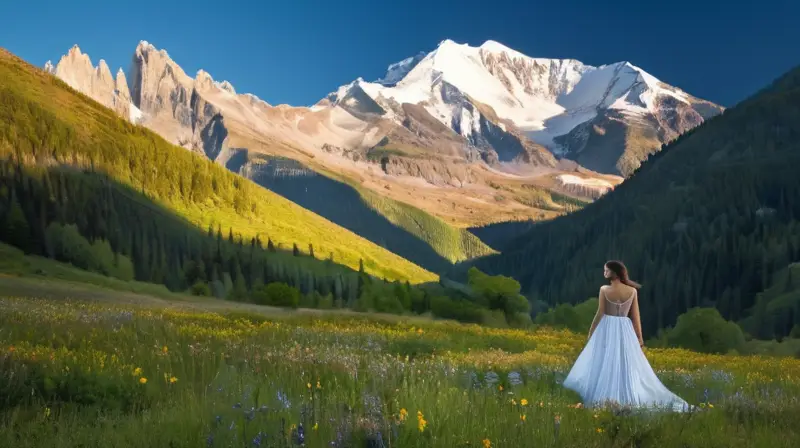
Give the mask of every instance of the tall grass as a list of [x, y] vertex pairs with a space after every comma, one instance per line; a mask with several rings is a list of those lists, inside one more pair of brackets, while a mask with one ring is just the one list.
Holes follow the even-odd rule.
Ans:
[[402, 447], [643, 446], [766, 447], [797, 446], [800, 438], [795, 419], [800, 407], [800, 359], [712, 356], [677, 350], [651, 350], [647, 354], [664, 383], [699, 408], [694, 414], [630, 415], [617, 411], [584, 409], [578, 397], [559, 385], [586, 337], [547, 329], [532, 331], [490, 329], [444, 322], [424, 322], [366, 316], [231, 314], [79, 301], [2, 297], [0, 307], [0, 446], [18, 447], [273, 446], [369, 446]]

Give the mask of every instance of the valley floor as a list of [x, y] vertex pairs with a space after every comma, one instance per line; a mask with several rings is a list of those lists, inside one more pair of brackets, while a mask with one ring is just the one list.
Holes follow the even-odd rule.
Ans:
[[800, 359], [702, 355], [680, 350], [648, 350], [647, 355], [665, 384], [702, 410], [690, 415], [636, 416], [583, 408], [576, 396], [559, 385], [585, 340], [583, 335], [543, 328], [532, 331], [495, 329], [394, 316], [303, 311], [289, 311], [180, 296], [157, 297], [59, 281], [2, 276], [0, 286], [0, 447], [288, 446], [463, 447], [582, 446], [703, 447], [799, 446], [800, 436], [795, 420], [800, 410]]

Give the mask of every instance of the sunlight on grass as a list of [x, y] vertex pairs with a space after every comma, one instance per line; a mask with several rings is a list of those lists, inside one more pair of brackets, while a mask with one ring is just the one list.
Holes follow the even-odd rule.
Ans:
[[578, 397], [559, 385], [585, 340], [585, 336], [543, 328], [533, 331], [496, 329], [445, 322], [428, 322], [363, 315], [268, 315], [243, 312], [232, 314], [79, 301], [2, 297], [0, 301], [0, 404], [0, 445], [17, 447], [54, 446], [304, 446], [499, 447], [550, 446], [557, 440], [563, 446], [795, 446], [800, 439], [794, 419], [800, 409], [800, 359], [702, 355], [680, 350], [647, 350], [647, 355], [664, 383], [700, 409], [691, 415], [637, 416], [618, 411], [584, 409]]

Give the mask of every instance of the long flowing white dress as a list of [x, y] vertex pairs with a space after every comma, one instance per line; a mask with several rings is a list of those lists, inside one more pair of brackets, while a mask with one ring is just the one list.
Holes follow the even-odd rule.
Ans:
[[680, 412], [689, 410], [690, 406], [682, 399], [667, 389], [656, 375], [645, 356], [640, 346], [631, 320], [627, 317], [637, 291], [626, 302], [618, 303], [610, 300], [601, 292], [601, 300], [606, 300], [604, 314], [587, 344], [580, 354], [564, 382], [564, 386], [580, 394], [585, 406], [594, 407], [609, 405], [617, 405], [625, 407], [664, 409]]

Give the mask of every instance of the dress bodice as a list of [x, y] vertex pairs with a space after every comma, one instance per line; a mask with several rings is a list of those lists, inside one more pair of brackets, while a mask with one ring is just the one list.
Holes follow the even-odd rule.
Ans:
[[636, 293], [635, 289], [629, 299], [623, 302], [618, 302], [610, 300], [604, 293], [604, 298], [607, 302], [605, 308], [605, 314], [611, 316], [620, 317], [624, 317], [628, 316], [630, 310]]

